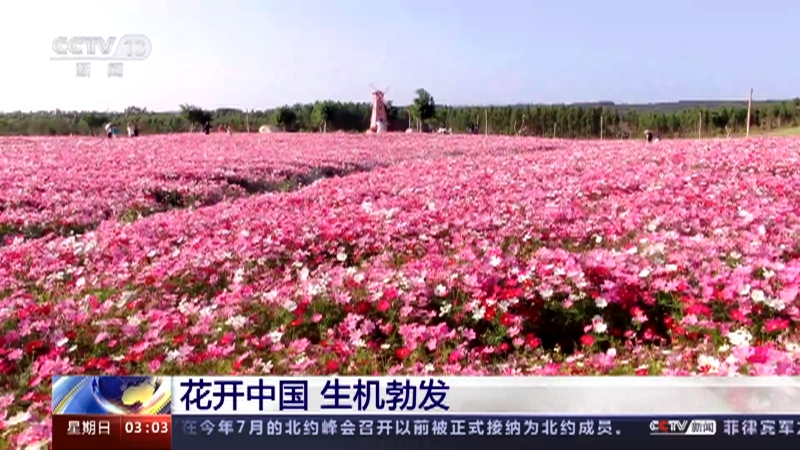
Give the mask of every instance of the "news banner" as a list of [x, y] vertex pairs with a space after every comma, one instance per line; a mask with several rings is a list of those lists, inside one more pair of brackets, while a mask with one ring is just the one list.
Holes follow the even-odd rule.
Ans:
[[699, 449], [718, 444], [749, 449], [762, 443], [772, 450], [797, 449], [800, 444], [800, 378], [778, 377], [743, 378], [657, 377], [243, 377], [64, 376], [53, 379], [53, 450], [234, 450], [315, 450], [320, 449], [409, 450], [424, 448], [470, 450], [507, 450], [543, 448], [575, 449], [607, 444], [623, 449]]

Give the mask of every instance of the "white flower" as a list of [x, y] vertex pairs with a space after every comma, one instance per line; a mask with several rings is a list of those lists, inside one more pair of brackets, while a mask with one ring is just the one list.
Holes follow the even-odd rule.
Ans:
[[450, 312], [452, 308], [452, 304], [448, 304], [441, 305], [440, 309], [439, 316], [442, 317], [446, 315]]
[[5, 426], [11, 427], [30, 421], [31, 416], [29, 412], [20, 412], [16, 414], [16, 415], [5, 421]]
[[673, 272], [677, 271], [678, 267], [676, 264], [666, 264], [665, 267], [666, 272]]
[[764, 302], [764, 304], [773, 309], [777, 311], [782, 311], [786, 306], [786, 305], [781, 299], [771, 298], [767, 298]]
[[336, 257], [339, 262], [344, 262], [347, 258], [347, 254], [344, 252], [339, 252]]
[[615, 348], [609, 348], [606, 352], [607, 356], [611, 357], [615, 357], [617, 354], [617, 352]]
[[233, 329], [237, 330], [243, 327], [247, 323], [247, 318], [243, 316], [239, 315], [235, 315], [231, 317], [226, 321], [227, 325], [232, 327]]
[[766, 297], [763, 291], [758, 289], [756, 289], [752, 291], [751, 296], [752, 300], [757, 303], [761, 303], [765, 301]]
[[604, 298], [602, 297], [597, 297], [599, 298], [595, 299], [595, 303], [598, 308], [603, 309], [608, 305], [608, 301]]
[[650, 271], [649, 269], [645, 268], [639, 273], [639, 277], [642, 278], [647, 278], [651, 272]]
[[748, 283], [740, 288], [739, 293], [740, 296], [747, 296], [750, 294], [751, 290], [751, 287]]
[[233, 279], [233, 283], [236, 284], [241, 284], [244, 280], [244, 268], [240, 268], [235, 271]]
[[718, 370], [721, 363], [718, 359], [712, 356], [702, 355], [698, 355], [698, 365], [701, 367], [709, 367], [711, 372], [715, 372]]
[[283, 303], [283, 307], [290, 312], [292, 312], [296, 310], [298, 306], [296, 302], [290, 299], [288, 299]]
[[475, 321], [481, 320], [483, 319], [486, 311], [484, 307], [479, 307], [473, 312], [472, 317]]
[[357, 273], [353, 278], [353, 279], [356, 283], [360, 283], [365, 279], [365, 275], [362, 273]]
[[592, 318], [592, 323], [593, 331], [596, 333], [603, 333], [607, 330], [607, 326], [604, 322], [601, 316], [597, 315]]
[[177, 350], [173, 349], [168, 351], [166, 357], [166, 361], [168, 362], [172, 362], [176, 360], [181, 356], [181, 352]]
[[447, 289], [444, 285], [440, 284], [435, 287], [434, 292], [435, 295], [441, 297], [447, 294]]
[[746, 329], [740, 329], [732, 332], [729, 332], [726, 336], [731, 345], [735, 347], [743, 347], [748, 346], [751, 341], [753, 337]]
[[499, 266], [501, 264], [502, 260], [499, 256], [492, 256], [489, 262], [490, 266], [495, 267]]
[[272, 343], [277, 343], [282, 339], [283, 333], [277, 330], [272, 332], [268, 335]]

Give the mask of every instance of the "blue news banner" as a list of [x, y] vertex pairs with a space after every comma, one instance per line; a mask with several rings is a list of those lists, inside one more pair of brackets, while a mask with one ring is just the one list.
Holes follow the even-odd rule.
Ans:
[[725, 445], [727, 449], [751, 450], [753, 445], [766, 445], [771, 450], [796, 450], [800, 444], [800, 415], [777, 415], [639, 416], [556, 416], [524, 414], [487, 414], [452, 412], [447, 403], [448, 386], [440, 380], [423, 381], [417, 386], [390, 381], [372, 386], [344, 385], [339, 378], [330, 378], [321, 389], [310, 389], [306, 379], [282, 380], [271, 385], [262, 378], [256, 384], [228, 380], [188, 379], [175, 382], [172, 412], [173, 450], [274, 450], [413, 450], [417, 449], [456, 450], [529, 450], [538, 446], [542, 448], [578, 449], [605, 444], [613, 445], [615, 449], [658, 450], [707, 450], [710, 445]]

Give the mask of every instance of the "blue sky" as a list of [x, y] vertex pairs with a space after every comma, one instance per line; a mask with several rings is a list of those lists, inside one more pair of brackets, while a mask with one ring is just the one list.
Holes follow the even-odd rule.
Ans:
[[[796, 0], [673, 0], [668, 2], [621, 0], [497, 0], [480, 2], [469, 0], [396, 0], [392, 2], [348, 0], [219, 0], [181, 0], [47, 1], [6, 1], [0, 19], [0, 32], [7, 55], [0, 74], [0, 110], [79, 109], [117, 110], [133, 104], [155, 110], [175, 110], [182, 102], [207, 107], [263, 108], [322, 99], [370, 101], [370, 84], [392, 87], [387, 96], [397, 104], [409, 103], [417, 87], [427, 88], [439, 104], [561, 103], [606, 100], [631, 103], [696, 99], [744, 99], [752, 85], [757, 99], [800, 97], [800, 25], [800, 3]], [[88, 79], [76, 78], [75, 62], [50, 61], [52, 40], [59, 36], [120, 36], [133, 33], [147, 34], [154, 48], [146, 61], [123, 63], [123, 78], [107, 78], [106, 62], [94, 62]]]

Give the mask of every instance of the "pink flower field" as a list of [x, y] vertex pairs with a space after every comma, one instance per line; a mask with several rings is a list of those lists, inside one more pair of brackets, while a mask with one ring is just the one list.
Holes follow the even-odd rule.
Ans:
[[112, 140], [80, 138], [0, 138], [0, 393], [0, 429], [11, 448], [42, 448], [49, 441], [50, 376], [87, 373], [260, 374], [641, 375], [800, 375], [800, 346], [798, 342], [800, 271], [800, 139], [638, 142], [564, 141], [522, 138], [388, 134], [376, 136], [280, 135], [175, 135]]

